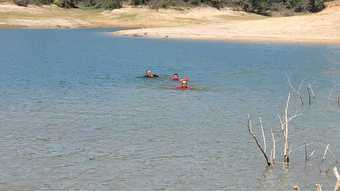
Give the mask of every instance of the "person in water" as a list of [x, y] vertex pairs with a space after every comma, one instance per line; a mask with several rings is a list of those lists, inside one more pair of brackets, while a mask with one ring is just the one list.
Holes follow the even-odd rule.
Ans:
[[156, 78], [160, 76], [156, 74], [151, 71], [152, 70], [148, 70], [146, 71], [144, 76], [148, 78]]
[[180, 77], [179, 77], [178, 73], [173, 74], [170, 78], [170, 79], [175, 81], [179, 81]]
[[181, 80], [180, 81], [180, 85], [176, 87], [176, 89], [181, 90], [191, 90], [192, 88], [188, 85], [188, 81], [184, 79], [183, 79]]
[[188, 81], [186, 80], [182, 80], [180, 81], [181, 85], [180, 87], [185, 89], [189, 87], [188, 85]]

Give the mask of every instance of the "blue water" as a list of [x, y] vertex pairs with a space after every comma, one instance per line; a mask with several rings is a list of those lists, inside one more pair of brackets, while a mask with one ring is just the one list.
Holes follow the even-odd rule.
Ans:
[[[340, 158], [340, 107], [336, 103], [336, 95], [340, 95], [340, 47], [328, 45], [269, 44], [258, 44], [164, 40], [154, 40], [112, 37], [103, 30], [0, 30], [0, 190], [202, 190], [288, 190], [297, 183], [304, 189], [311, 189], [315, 183], [322, 183], [325, 190], [333, 188], [335, 179], [331, 174], [324, 171], [335, 165], [334, 156]], [[277, 140], [277, 158], [281, 160], [281, 146], [278, 116], [282, 111], [290, 89], [287, 77], [296, 89], [302, 80], [301, 91], [305, 104], [301, 106], [298, 96], [293, 92], [290, 113], [304, 113], [290, 124], [290, 141], [292, 152], [292, 161], [288, 170], [277, 164], [274, 169], [266, 169], [264, 160], [247, 131], [247, 113], [253, 117], [255, 127], [257, 118], [262, 116], [269, 149], [271, 144], [270, 129], [274, 130]], [[168, 80], [168, 75], [176, 72], [190, 77], [193, 91], [175, 91], [176, 83]], [[312, 161], [306, 166], [303, 159], [305, 151], [297, 148], [304, 143], [314, 143], [309, 152], [316, 151]], [[310, 108], [307, 103], [306, 87], [311, 84], [316, 96]], [[145, 79], [140, 77], [147, 68], [161, 75], [160, 79]], [[320, 162], [326, 144], [330, 144], [331, 151], [328, 155], [326, 162]]]

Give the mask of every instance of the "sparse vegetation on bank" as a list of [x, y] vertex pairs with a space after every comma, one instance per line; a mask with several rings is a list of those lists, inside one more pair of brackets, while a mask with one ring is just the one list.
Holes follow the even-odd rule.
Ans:
[[295, 12], [316, 12], [320, 11], [325, 7], [324, 0], [12, 0], [18, 5], [23, 6], [27, 6], [28, 4], [43, 5], [55, 4], [56, 5], [63, 8], [75, 8], [80, 6], [85, 7], [92, 7], [97, 8], [112, 9], [121, 8], [123, 4], [135, 5], [136, 6], [142, 5], [147, 6], [153, 9], [165, 8], [170, 7], [185, 7], [202, 6], [202, 5], [214, 7], [219, 9], [221, 8], [228, 7], [239, 10], [265, 15], [271, 15], [276, 12], [282, 12], [292, 14]]

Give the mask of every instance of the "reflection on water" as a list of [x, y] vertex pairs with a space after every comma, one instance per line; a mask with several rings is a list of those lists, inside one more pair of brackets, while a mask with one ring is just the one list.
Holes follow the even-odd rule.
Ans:
[[[312, 188], [314, 183], [323, 183], [325, 190], [332, 188], [334, 180], [332, 174], [320, 173], [320, 168], [326, 168], [335, 161], [330, 156], [326, 164], [319, 165], [324, 146], [309, 148], [316, 150], [314, 161], [306, 166], [303, 159], [304, 150], [293, 150], [293, 161], [288, 170], [278, 165], [273, 169], [265, 169], [262, 157], [249, 136], [246, 127], [246, 117], [249, 112], [254, 117], [262, 116], [267, 135], [271, 127], [279, 135], [277, 115], [284, 104], [288, 91], [287, 74], [295, 86], [305, 80], [301, 93], [306, 97], [306, 84], [311, 83], [316, 94], [312, 107], [298, 105], [298, 99], [293, 98], [292, 111], [303, 111], [303, 115], [291, 123], [290, 140], [293, 149], [307, 142], [330, 144], [335, 156], [339, 157], [339, 138], [340, 108], [329, 99], [329, 92], [340, 80], [336, 72], [340, 70], [340, 58], [333, 52], [339, 52], [340, 48], [335, 46], [316, 46], [259, 44], [255, 45], [203, 42], [112, 38], [92, 30], [1, 30], [0, 35], [0, 175], [0, 190], [192, 190], [288, 190], [293, 185], [298, 184], [305, 190]], [[188, 76], [195, 91], [175, 91], [176, 82], [170, 81], [168, 75], [177, 72]], [[160, 74], [162, 79], [151, 79], [138, 78], [147, 68]], [[331, 95], [337, 95], [337, 90]]]

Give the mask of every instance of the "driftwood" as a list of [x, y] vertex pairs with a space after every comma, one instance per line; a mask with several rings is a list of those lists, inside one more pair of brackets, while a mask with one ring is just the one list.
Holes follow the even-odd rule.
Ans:
[[253, 131], [252, 126], [252, 122], [249, 114], [248, 117], [248, 129], [249, 133], [253, 138], [254, 139], [257, 146], [263, 155], [265, 159], [267, 166], [271, 166], [272, 165], [265, 151], [261, 145], [260, 144], [258, 140], [258, 139]]

